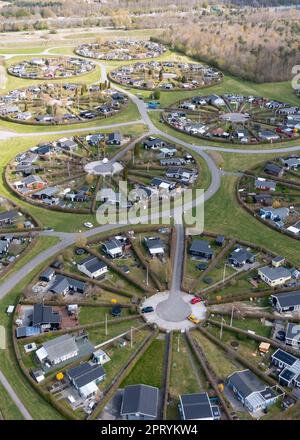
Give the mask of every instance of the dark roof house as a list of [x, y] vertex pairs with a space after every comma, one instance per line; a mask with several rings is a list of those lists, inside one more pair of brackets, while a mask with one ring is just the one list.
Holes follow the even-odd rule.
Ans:
[[157, 418], [158, 414], [159, 392], [158, 388], [153, 387], [148, 385], [139, 384], [137, 385], [130, 385], [125, 387], [124, 390], [122, 403], [121, 410], [121, 414], [122, 418], [129, 420], [152, 420]]

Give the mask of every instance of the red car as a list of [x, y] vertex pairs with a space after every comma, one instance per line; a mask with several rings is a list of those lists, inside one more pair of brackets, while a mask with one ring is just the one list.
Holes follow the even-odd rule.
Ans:
[[203, 300], [199, 297], [195, 297], [191, 300], [191, 304], [196, 304], [202, 301]]

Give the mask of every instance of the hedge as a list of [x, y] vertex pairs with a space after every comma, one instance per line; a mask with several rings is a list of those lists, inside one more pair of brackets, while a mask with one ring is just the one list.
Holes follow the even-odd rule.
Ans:
[[[281, 349], [294, 355], [299, 355], [299, 350], [294, 349], [287, 346], [286, 345], [269, 338], [254, 334], [242, 329], [223, 323], [222, 327], [225, 329], [234, 333], [237, 333], [241, 335], [244, 335], [259, 342], [266, 342], [270, 344], [272, 346], [277, 348], [281, 348]], [[221, 327], [221, 322], [210, 319], [207, 319], [207, 322], [218, 327]]]
[[95, 256], [102, 261], [109, 267], [128, 281], [137, 287], [141, 290], [145, 290], [148, 293], [154, 293], [153, 289], [147, 286], [141, 286], [141, 284], [139, 280], [132, 276], [127, 274], [114, 263], [93, 249], [90, 248], [86, 246], [82, 246], [85, 250]]
[[204, 372], [208, 380], [215, 392], [220, 402], [228, 420], [232, 420], [232, 418], [226, 401], [224, 397], [218, 388], [218, 384], [216, 380], [216, 375], [212, 367], [209, 363], [203, 352], [203, 351], [198, 343], [192, 339], [190, 332], [189, 331], [186, 335], [187, 341], [196, 357]]
[[163, 420], [167, 420], [167, 412], [169, 397], [169, 388], [171, 372], [172, 360], [173, 337], [173, 332], [171, 332], [166, 334], [166, 359], [164, 375], [163, 388], [163, 401], [162, 416]]
[[98, 404], [88, 419], [95, 419], [100, 413], [113, 396], [117, 390], [124, 379], [125, 379], [136, 364], [149, 347], [158, 334], [159, 330], [158, 329], [149, 335], [145, 342], [142, 342], [135, 352], [130, 356], [130, 358], [126, 364], [119, 372], [115, 377], [109, 386], [104, 390], [102, 399]]

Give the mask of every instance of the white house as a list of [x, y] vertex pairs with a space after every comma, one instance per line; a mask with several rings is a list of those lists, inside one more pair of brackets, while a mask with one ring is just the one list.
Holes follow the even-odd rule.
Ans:
[[107, 266], [104, 262], [100, 261], [97, 257], [93, 256], [89, 256], [81, 262], [77, 264], [77, 266], [78, 270], [86, 275], [90, 278], [97, 278], [103, 276], [108, 270]]
[[291, 272], [283, 266], [275, 267], [266, 266], [258, 269], [258, 274], [264, 282], [270, 286], [270, 287], [274, 287], [282, 285], [288, 281], [292, 278]]

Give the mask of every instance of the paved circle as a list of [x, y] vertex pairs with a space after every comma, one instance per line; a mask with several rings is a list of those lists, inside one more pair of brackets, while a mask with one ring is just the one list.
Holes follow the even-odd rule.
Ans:
[[221, 115], [220, 118], [221, 119], [228, 122], [237, 123], [242, 123], [246, 122], [250, 119], [250, 115], [246, 113], [230, 112], [232, 113], [226, 113]]
[[101, 161], [96, 161], [88, 163], [85, 167], [85, 171], [89, 174], [98, 175], [108, 176], [107, 175], [111, 176], [120, 172], [123, 170], [123, 166], [118, 162], [108, 161], [110, 160], [104, 159]]
[[192, 313], [197, 318], [204, 321], [206, 314], [206, 307], [202, 302], [194, 305], [190, 304], [191, 299], [195, 296], [192, 295], [181, 293], [180, 300], [177, 294], [175, 299], [169, 292], [161, 292], [146, 298], [141, 307], [153, 306], [154, 312], [144, 314], [143, 316], [148, 323], [155, 323], [160, 329], [168, 331], [179, 330], [186, 331], [196, 326], [186, 318]]

